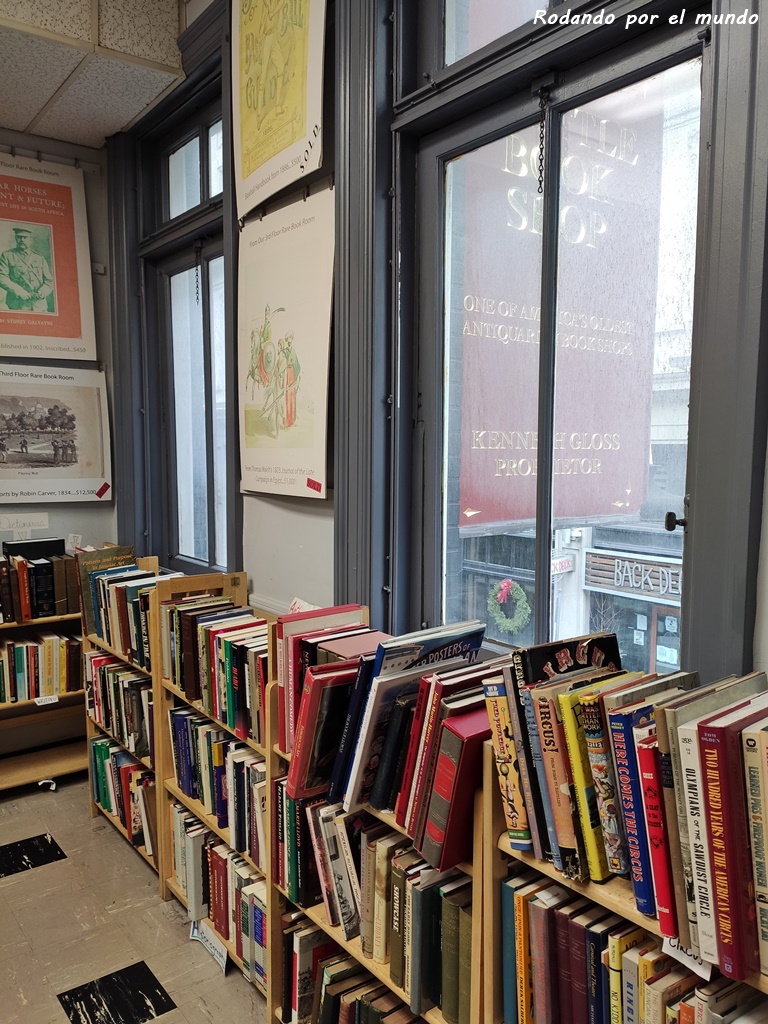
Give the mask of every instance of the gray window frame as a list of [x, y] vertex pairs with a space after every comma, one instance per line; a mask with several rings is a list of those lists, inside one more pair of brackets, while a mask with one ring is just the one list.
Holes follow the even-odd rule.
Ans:
[[[425, 52], [407, 17], [416, 5], [422, 13], [421, 38], [439, 39], [440, 5], [396, 2], [394, 12], [380, 0], [336, 0], [336, 28], [340, 73], [336, 117], [349, 116], [349, 132], [339, 132], [336, 159], [342, 201], [337, 228], [337, 246], [370, 256], [355, 276], [356, 289], [341, 279], [336, 286], [337, 436], [345, 435], [336, 455], [336, 597], [365, 600], [392, 631], [413, 628], [438, 617], [440, 560], [434, 527], [440, 467], [439, 444], [433, 428], [440, 418], [441, 361], [428, 339], [441, 337], [441, 261], [435, 233], [441, 220], [433, 161], [458, 150], [461, 125], [478, 141], [497, 102], [505, 108], [507, 123], [534, 122], [536, 79], [559, 72], [552, 100], [566, 105], [570, 88], [605, 90], [664, 66], [701, 47], [704, 59], [700, 187], [687, 479], [690, 501], [684, 557], [682, 661], [709, 679], [751, 669], [768, 419], [764, 299], [768, 167], [762, 157], [768, 148], [768, 26], [702, 33], [701, 39], [664, 29], [632, 35], [622, 29], [625, 15], [650, 10], [666, 18], [681, 6], [668, 1], [615, 0], [616, 26], [597, 31], [577, 26], [518, 31], [446, 69], [418, 62]], [[745, 0], [713, 0], [713, 14], [742, 13]], [[546, 635], [548, 594], [536, 601], [537, 637]], [[540, 537], [536, 569], [548, 572], [549, 537]], [[578, 8], [597, 10], [602, 4], [589, 1]], [[688, 14], [711, 9], [694, 3]], [[542, 472], [539, 487], [552, 487]]]

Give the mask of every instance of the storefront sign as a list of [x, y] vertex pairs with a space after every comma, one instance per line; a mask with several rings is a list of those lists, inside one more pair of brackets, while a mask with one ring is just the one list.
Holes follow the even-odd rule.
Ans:
[[680, 605], [682, 586], [682, 565], [680, 560], [652, 559], [625, 553], [617, 553], [600, 550], [588, 550], [585, 554], [585, 566], [584, 585], [585, 589], [629, 596], [646, 596], [661, 604]]
[[551, 573], [553, 576], [560, 573], [570, 572], [575, 569], [574, 558], [572, 554], [567, 553], [553, 556], [551, 560]]

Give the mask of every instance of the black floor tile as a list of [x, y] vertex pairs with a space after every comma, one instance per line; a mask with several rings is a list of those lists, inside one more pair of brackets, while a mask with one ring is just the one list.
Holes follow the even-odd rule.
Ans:
[[66, 855], [49, 833], [27, 839], [0, 846], [0, 878], [7, 877], [14, 874], [61, 860], [66, 859]]
[[72, 1024], [145, 1024], [175, 1008], [175, 1004], [143, 961], [56, 996]]

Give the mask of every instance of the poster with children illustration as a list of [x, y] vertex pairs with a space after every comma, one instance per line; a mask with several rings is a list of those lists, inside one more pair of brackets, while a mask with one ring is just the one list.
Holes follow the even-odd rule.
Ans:
[[319, 192], [245, 226], [240, 236], [238, 338], [242, 490], [317, 498], [325, 497], [327, 411], [334, 238], [334, 193], [326, 187]]

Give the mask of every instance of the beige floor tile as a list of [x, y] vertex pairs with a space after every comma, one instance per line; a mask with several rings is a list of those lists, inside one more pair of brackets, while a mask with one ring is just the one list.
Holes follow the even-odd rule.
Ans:
[[2, 1019], [4, 1023], [17, 1018], [26, 1024], [27, 1020], [31, 1020], [33, 1013], [41, 1015], [42, 1020], [46, 1020], [46, 1014], [51, 1014], [51, 1020], [58, 1004], [55, 995], [43, 977], [39, 963], [34, 955], [22, 955], [0, 963], [0, 992], [2, 996]]
[[225, 1021], [229, 1024], [266, 1024], [266, 1000], [254, 987], [246, 982], [244, 978], [235, 976], [234, 968], [230, 966], [226, 977], [221, 977], [216, 981], [211, 981], [194, 1002], [183, 1002], [182, 1008], [188, 1024], [218, 1024]]
[[43, 975], [51, 989], [56, 995], [128, 966], [143, 959], [123, 929], [115, 923], [86, 932], [67, 942], [59, 942], [41, 947], [34, 953]]
[[5, 899], [0, 895], [0, 962], [31, 952], [30, 948], [18, 923]]
[[72, 860], [66, 859], [14, 874], [0, 880], [0, 894], [5, 898], [12, 909], [19, 905], [45, 897], [49, 897], [54, 891], [62, 888], [83, 889], [82, 880]]
[[150, 906], [138, 912], [127, 914], [121, 922], [121, 927], [144, 958], [150, 957], [176, 949], [190, 941], [189, 936], [190, 923], [185, 910], [175, 899], [165, 902], [158, 899], [157, 905]]
[[76, 885], [60, 886], [38, 900], [26, 899], [17, 905], [7, 897], [15, 917], [32, 949], [36, 950], [55, 943], [65, 943], [103, 926], [109, 922], [109, 916], [93, 894], [86, 891], [80, 883]]
[[18, 1013], [14, 1013], [8, 1017], [3, 1017], [3, 1024], [70, 1024], [69, 1018], [57, 1000], [47, 1004], [41, 1007], [32, 1009], [28, 1008], [23, 1009]]
[[222, 977], [221, 970], [206, 949], [198, 942], [190, 941], [186, 945], [156, 956], [146, 958], [146, 964], [174, 1001], [178, 1007], [197, 1003], [211, 985]]

